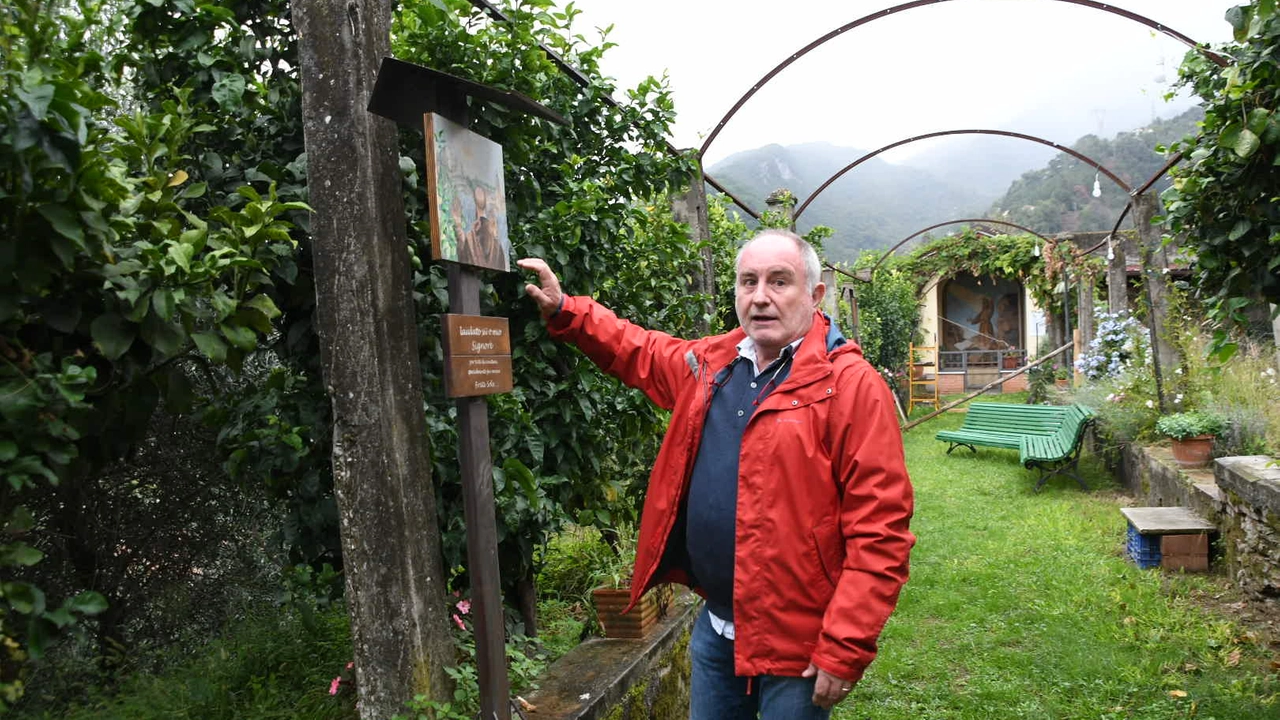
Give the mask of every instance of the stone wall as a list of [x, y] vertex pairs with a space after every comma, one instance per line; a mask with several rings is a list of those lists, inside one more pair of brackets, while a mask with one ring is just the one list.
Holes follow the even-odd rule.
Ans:
[[1229, 574], [1240, 588], [1254, 597], [1267, 598], [1280, 597], [1280, 467], [1271, 466], [1272, 459], [1264, 456], [1225, 457], [1216, 459], [1211, 469], [1189, 470], [1178, 468], [1168, 447], [1127, 445], [1102, 450], [1095, 441], [1094, 452], [1101, 451], [1124, 485], [1141, 505], [1157, 507], [1188, 507], [1219, 528], [1214, 542], [1213, 563], [1224, 563]]
[[1224, 550], [1229, 567], [1238, 585], [1252, 595], [1271, 598], [1280, 597], [1280, 469], [1269, 456], [1243, 456], [1217, 459], [1213, 473], [1225, 500], [1226, 520], [1221, 526]]
[[691, 629], [702, 602], [695, 594], [686, 593], [674, 599], [668, 617], [644, 640], [591, 639], [579, 645], [553, 664], [539, 680], [539, 690], [526, 698], [536, 709], [528, 715], [539, 720], [683, 720], [688, 717], [690, 668], [688, 646]]

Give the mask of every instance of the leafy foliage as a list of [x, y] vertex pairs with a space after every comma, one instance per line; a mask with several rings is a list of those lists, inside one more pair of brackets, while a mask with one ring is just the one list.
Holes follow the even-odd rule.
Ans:
[[1062, 300], [1059, 287], [1064, 271], [1070, 271], [1074, 277], [1100, 268], [1103, 261], [1095, 257], [1081, 255], [1069, 242], [1045, 241], [1031, 235], [979, 235], [971, 228], [959, 233], [923, 244], [905, 258], [890, 258], [890, 267], [900, 266], [909, 268], [920, 287], [935, 278], [945, 278], [964, 272], [978, 277], [993, 276], [1015, 279], [1026, 287], [1039, 307], [1050, 313], [1061, 312]]
[[1176, 439], [1183, 439], [1205, 435], [1215, 435], [1222, 431], [1225, 425], [1224, 419], [1216, 414], [1209, 412], [1196, 410], [1163, 415], [1156, 420], [1156, 429], [1160, 434]]
[[[186, 90], [169, 88], [155, 94], [151, 108], [127, 111], [105, 91], [118, 86], [102, 53], [103, 11], [117, 7], [92, 0], [73, 3], [18, 0], [1, 14], [0, 53], [0, 155], [0, 233], [9, 239], [0, 253], [0, 386], [4, 400], [0, 408], [0, 467], [8, 482], [0, 511], [17, 535], [56, 532], [71, 569], [62, 588], [68, 598], [56, 612], [34, 581], [49, 574], [20, 542], [12, 555], [27, 581], [3, 585], [3, 633], [10, 652], [2, 683], [8, 701], [21, 694], [24, 655], [39, 656], [51, 636], [83, 614], [101, 613], [118, 594], [100, 568], [101, 555], [122, 547], [121, 537], [96, 534], [107, 525], [84, 523], [81, 513], [94, 513], [103, 470], [139, 443], [162, 401], [177, 411], [190, 407], [194, 392], [188, 369], [222, 363], [235, 369], [268, 333], [280, 312], [269, 293], [273, 272], [289, 264], [296, 249], [285, 214], [306, 206], [280, 200], [273, 187], [237, 189], [234, 194], [209, 198], [209, 184], [194, 177], [193, 145], [214, 126], [202, 121]], [[97, 624], [99, 636], [111, 636], [120, 617], [111, 611]], [[145, 492], [117, 497], [145, 504]], [[157, 563], [159, 558], [134, 556], [132, 563]]]
[[915, 279], [910, 273], [897, 269], [884, 269], [876, 273], [869, 284], [859, 283], [856, 287], [859, 318], [859, 339], [866, 359], [891, 380], [901, 377], [909, 361], [909, 345], [916, 340], [921, 312]]
[[[510, 23], [495, 23], [462, 1], [403, 5], [396, 17], [392, 44], [397, 57], [529, 95], [569, 118], [569, 127], [557, 126], [489, 104], [472, 105], [472, 129], [504, 145], [511, 241], [517, 255], [545, 257], [569, 293], [591, 294], [623, 316], [645, 326], [680, 335], [694, 334], [702, 318], [702, 302], [688, 294], [691, 274], [699, 267], [699, 248], [687, 242], [686, 229], [671, 222], [666, 194], [687, 184], [693, 167], [688, 157], [668, 155], [664, 143], [675, 113], [666, 83], [651, 79], [628, 91], [616, 108], [606, 102], [617, 90], [599, 71], [599, 58], [610, 46], [607, 39], [590, 46], [570, 29], [576, 10], [556, 10], [545, 0], [524, 3], [507, 11]], [[566, 520], [607, 529], [633, 520], [666, 419], [641, 394], [620, 387], [572, 348], [552, 342], [519, 283], [503, 277], [483, 289], [482, 311], [511, 318], [516, 389], [508, 395], [489, 397], [501, 560], [505, 582], [532, 581], [534, 548]], [[449, 403], [442, 397], [440, 331], [433, 316], [446, 308], [442, 267], [423, 264], [416, 276], [429, 425], [446, 561], [452, 566], [464, 565], [458, 464], [449, 449], [458, 446]], [[426, 225], [419, 189], [406, 197], [415, 249], [425, 254]], [[537, 44], [545, 44], [589, 79], [582, 88], [548, 59]], [[406, 134], [405, 157], [421, 162], [420, 136]]]
[[1235, 349], [1225, 330], [1246, 323], [1245, 309], [1259, 297], [1269, 303], [1280, 303], [1280, 214], [1277, 210], [1280, 193], [1280, 119], [1275, 110], [1280, 94], [1280, 72], [1273, 55], [1280, 38], [1280, 18], [1273, 0], [1258, 0], [1227, 11], [1226, 18], [1233, 28], [1236, 43], [1223, 49], [1233, 63], [1223, 69], [1196, 53], [1189, 53], [1180, 69], [1179, 82], [1204, 100], [1205, 115], [1199, 137], [1187, 137], [1169, 148], [1187, 154], [1182, 164], [1173, 169], [1174, 185], [1163, 194], [1170, 229], [1185, 236], [1187, 246], [1196, 253], [1199, 284], [1208, 297], [1209, 316], [1220, 326], [1214, 347], [1227, 355]]

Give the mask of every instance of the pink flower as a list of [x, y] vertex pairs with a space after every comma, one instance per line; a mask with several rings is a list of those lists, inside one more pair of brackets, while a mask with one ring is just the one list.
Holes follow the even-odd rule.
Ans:
[[452, 618], [457, 626], [462, 630], [466, 631], [466, 627], [464, 623], [461, 619], [457, 614], [452, 614]]
[[329, 695], [336, 695], [339, 689], [341, 682], [341, 676], [334, 678], [331, 682], [329, 690]]
[[463, 615], [468, 614], [471, 608], [471, 602], [468, 600], [461, 600], [456, 606], [459, 612], [463, 614]]
[[353, 668], [354, 666], [354, 661], [347, 663], [346, 668], [348, 670]]

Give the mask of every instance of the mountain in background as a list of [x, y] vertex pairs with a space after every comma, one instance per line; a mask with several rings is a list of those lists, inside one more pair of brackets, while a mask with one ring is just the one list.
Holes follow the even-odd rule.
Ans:
[[[833, 228], [836, 234], [826, 241], [826, 255], [833, 260], [852, 260], [863, 249], [886, 247], [925, 226], [919, 223], [922, 207], [957, 218], [989, 204], [996, 194], [983, 194], [941, 181], [925, 170], [888, 163], [877, 157], [860, 164], [831, 185], [800, 215], [796, 225], [803, 234], [817, 224]], [[823, 183], [845, 166], [864, 155], [865, 151], [820, 142], [791, 146], [771, 145], [733, 155], [709, 168], [707, 172], [731, 192], [758, 211], [764, 211], [764, 198], [781, 187], [790, 190], [801, 204]]]
[[[1108, 231], [1129, 199], [1126, 191], [1085, 163], [1065, 154], [1058, 154], [1043, 168], [1025, 173], [1009, 187], [1007, 192], [993, 203], [984, 216], [1008, 220], [1046, 234], [1075, 231]], [[1072, 145], [1072, 149], [1089, 157], [1110, 170], [1132, 188], [1144, 183], [1164, 166], [1168, 158], [1154, 151], [1157, 146], [1165, 146], [1185, 136], [1197, 134], [1197, 124], [1203, 117], [1203, 108], [1195, 107], [1173, 118], [1154, 121], [1147, 126], [1119, 134], [1109, 141], [1088, 134]], [[1169, 186], [1170, 180], [1166, 174], [1153, 186], [1152, 191], [1159, 193]], [[1099, 197], [1092, 196], [1096, 179]]]
[[[963, 218], [989, 217], [1009, 220], [1046, 234], [1074, 230], [1109, 230], [1127, 198], [1122, 190], [1103, 175], [1100, 198], [1091, 197], [1095, 168], [1038, 143], [996, 136], [974, 135], [923, 141], [935, 145], [896, 165], [877, 157], [865, 162], [833, 182], [801, 215], [796, 225], [803, 234], [817, 224], [832, 227], [836, 233], [826, 241], [826, 256], [835, 261], [852, 261], [862, 250], [886, 248], [931, 225]], [[867, 152], [822, 142], [790, 146], [773, 145], [738, 153], [708, 168], [708, 174], [757, 211], [764, 211], [764, 198], [779, 187], [791, 190], [802, 204], [821, 183]], [[1133, 186], [1142, 183], [1167, 161], [1154, 148], [1195, 132], [1203, 110], [1196, 108], [1106, 140], [1087, 134], [1071, 147], [1097, 161]]]

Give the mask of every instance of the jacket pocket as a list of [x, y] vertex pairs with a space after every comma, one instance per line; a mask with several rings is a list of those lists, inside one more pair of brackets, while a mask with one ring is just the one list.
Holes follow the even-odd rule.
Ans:
[[837, 518], [827, 518], [811, 530], [811, 540], [816, 550], [825, 578], [833, 587], [838, 583], [843, 567], [845, 556], [844, 541]]

